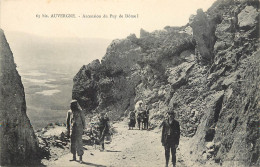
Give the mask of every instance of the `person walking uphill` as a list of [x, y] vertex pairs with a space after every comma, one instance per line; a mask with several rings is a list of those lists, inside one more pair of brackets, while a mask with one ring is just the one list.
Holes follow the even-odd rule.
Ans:
[[85, 122], [85, 116], [82, 110], [77, 101], [78, 100], [72, 100], [70, 106], [71, 109], [68, 111], [67, 116], [67, 126], [68, 134], [70, 134], [70, 129], [72, 129], [71, 136], [71, 153], [73, 154], [73, 158], [72, 161], [76, 161], [76, 152], [80, 158], [80, 163], [82, 163], [82, 155], [84, 154], [83, 147], [82, 137], [83, 131], [85, 127], [86, 123]]
[[169, 160], [170, 156], [170, 150], [172, 154], [172, 163], [174, 167], [175, 167], [176, 163], [176, 150], [179, 144], [180, 134], [180, 126], [178, 121], [174, 119], [175, 117], [175, 116], [174, 112], [170, 111], [168, 113], [167, 111], [167, 116], [165, 120], [163, 122], [161, 126], [162, 126], [162, 135], [161, 140], [163, 147], [164, 145], [165, 151], [166, 167], [168, 167]]
[[109, 120], [108, 115], [104, 113], [100, 113], [99, 118], [99, 129], [100, 133], [99, 137], [99, 141], [102, 146], [102, 149], [99, 151], [104, 151], [105, 147], [104, 149], [104, 142], [105, 136], [107, 136], [109, 132], [109, 122], [108, 124]]

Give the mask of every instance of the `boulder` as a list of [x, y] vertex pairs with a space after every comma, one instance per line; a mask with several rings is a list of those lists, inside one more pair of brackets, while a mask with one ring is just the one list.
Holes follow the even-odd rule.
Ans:
[[208, 142], [207, 144], [206, 142], [206, 147], [207, 149], [211, 149], [214, 148], [214, 142]]
[[201, 63], [206, 64], [212, 63], [212, 62], [214, 58], [213, 50], [216, 39], [215, 32], [216, 26], [218, 23], [218, 19], [214, 17], [208, 17], [206, 13], [204, 13], [202, 9], [198, 9], [200, 10], [197, 10], [197, 15], [193, 17], [191, 24], [191, 25], [193, 32], [193, 36], [196, 41], [196, 48], [198, 49], [200, 56], [198, 57], [201, 62]]
[[140, 33], [140, 38], [143, 38], [149, 36], [149, 32], [148, 32], [141, 28]]
[[252, 6], [246, 6], [238, 15], [238, 24], [240, 28], [246, 28], [255, 26], [257, 22], [257, 18], [259, 14], [257, 11], [257, 9]]

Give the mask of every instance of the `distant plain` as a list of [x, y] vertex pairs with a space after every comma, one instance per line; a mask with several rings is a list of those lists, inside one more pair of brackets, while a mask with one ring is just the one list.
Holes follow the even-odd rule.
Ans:
[[45, 127], [50, 123], [65, 123], [67, 110], [69, 110], [69, 103], [71, 99], [73, 83], [73, 78], [82, 66], [87, 64], [96, 59], [101, 59], [105, 54], [107, 46], [110, 44], [111, 40], [106, 39], [76, 38], [47, 38], [19, 32], [7, 32], [6, 37], [13, 53], [14, 59], [17, 66], [17, 69], [20, 75], [24, 86], [27, 109], [27, 114], [35, 130]]

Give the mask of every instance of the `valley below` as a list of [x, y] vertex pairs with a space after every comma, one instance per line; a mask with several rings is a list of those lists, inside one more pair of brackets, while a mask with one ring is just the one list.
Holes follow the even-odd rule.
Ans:
[[105, 53], [106, 47], [111, 41], [107, 39], [67, 38], [64, 39], [48, 38], [20, 32], [7, 32], [6, 37], [9, 42], [12, 51], [15, 55], [14, 59], [24, 87], [27, 109], [27, 114], [35, 130], [43, 128], [50, 123], [65, 123], [66, 116], [72, 96], [73, 78], [83, 64], [90, 62], [93, 58], [91, 57], [102, 57]]
[[66, 123], [66, 114], [69, 109], [69, 103], [71, 100], [71, 94], [73, 83], [73, 76], [70, 74], [56, 72], [50, 71], [40, 72], [35, 70], [31, 70], [28, 72], [20, 73], [22, 77], [22, 81], [24, 85], [26, 102], [27, 104], [27, 113], [35, 130], [42, 128], [46, 126], [50, 123]]

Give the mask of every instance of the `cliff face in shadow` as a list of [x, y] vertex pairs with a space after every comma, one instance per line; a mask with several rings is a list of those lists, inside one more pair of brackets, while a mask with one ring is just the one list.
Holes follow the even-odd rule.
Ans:
[[141, 100], [150, 108], [150, 118], [151, 126], [156, 127], [161, 123], [168, 108], [174, 109], [176, 116], [180, 123], [182, 136], [190, 137], [190, 147], [187, 156], [195, 162], [204, 164], [210, 161], [226, 166], [247, 166], [259, 164], [259, 136], [258, 124], [259, 117], [258, 113], [260, 108], [259, 101], [260, 94], [259, 89], [260, 77], [259, 34], [259, 22], [258, 1], [234, 0], [217, 0], [207, 12], [198, 9], [197, 15], [192, 16], [189, 23], [182, 27], [166, 27], [162, 30], [149, 33], [144, 30], [140, 31], [140, 39], [133, 35], [121, 40], [114, 40], [107, 49], [106, 54], [100, 63], [98, 59], [81, 68], [74, 78], [73, 97], [79, 101], [88, 114], [107, 110], [112, 118], [118, 119], [133, 109], [136, 102]]
[[38, 152], [38, 141], [35, 135], [32, 127], [28, 118], [26, 114], [26, 106], [24, 90], [20, 75], [17, 72], [12, 53], [8, 44], [5, 37], [4, 32], [0, 29], [0, 122], [0, 165], [13, 165], [34, 164], [39, 163]]

